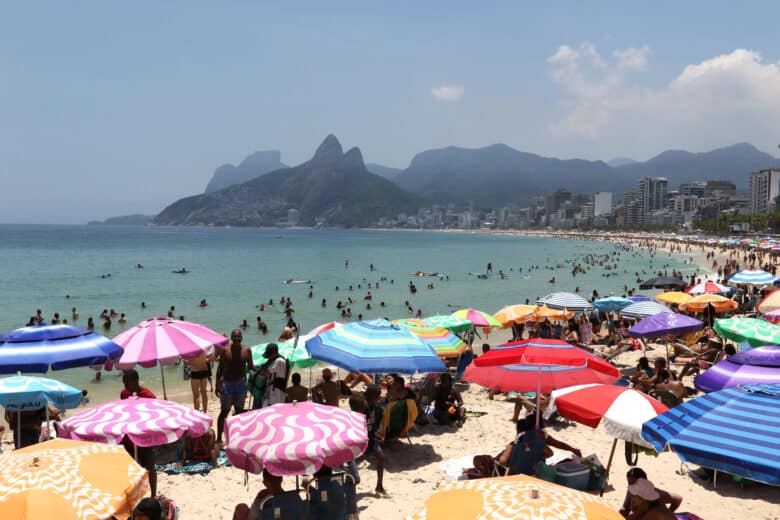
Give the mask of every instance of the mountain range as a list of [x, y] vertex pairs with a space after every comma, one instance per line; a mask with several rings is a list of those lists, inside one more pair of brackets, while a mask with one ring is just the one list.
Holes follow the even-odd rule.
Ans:
[[266, 173], [288, 167], [281, 162], [281, 153], [277, 150], [270, 151], [259, 151], [252, 154], [247, 157], [236, 166], [229, 164], [225, 164], [217, 168], [206, 187], [205, 193], [211, 193], [232, 185], [245, 183]]
[[365, 226], [373, 224], [381, 217], [394, 217], [400, 212], [414, 212], [424, 203], [423, 199], [405, 191], [388, 180], [368, 171], [359, 148], [352, 148], [345, 153], [336, 137], [329, 134], [317, 149], [311, 160], [295, 167], [278, 169], [241, 184], [236, 184], [216, 191], [181, 199], [166, 207], [151, 223], [161, 225], [218, 225], [272, 226], [288, 222], [288, 210], [298, 210], [298, 225], [309, 226], [321, 222], [333, 226]]

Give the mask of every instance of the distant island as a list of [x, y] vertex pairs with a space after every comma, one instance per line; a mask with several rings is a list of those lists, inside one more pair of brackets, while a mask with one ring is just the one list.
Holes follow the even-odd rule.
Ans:
[[131, 214], [131, 215], [118, 216], [109, 218], [102, 221], [89, 221], [87, 225], [122, 225], [143, 226], [150, 222], [154, 217], [154, 215]]

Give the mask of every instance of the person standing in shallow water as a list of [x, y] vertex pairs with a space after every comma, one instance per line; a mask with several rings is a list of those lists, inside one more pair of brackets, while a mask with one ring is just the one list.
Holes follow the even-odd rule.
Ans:
[[217, 442], [221, 443], [225, 420], [232, 407], [235, 411], [235, 415], [243, 412], [247, 393], [247, 383], [246, 374], [254, 369], [251, 352], [248, 347], [242, 344], [243, 334], [238, 328], [231, 332], [231, 343], [228, 348], [220, 351], [218, 360], [219, 364], [217, 370], [215, 391], [221, 402], [221, 408], [217, 423]]

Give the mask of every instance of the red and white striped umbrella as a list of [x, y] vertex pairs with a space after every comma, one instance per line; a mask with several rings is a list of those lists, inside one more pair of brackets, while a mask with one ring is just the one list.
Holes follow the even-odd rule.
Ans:
[[179, 358], [192, 359], [210, 351], [216, 346], [225, 346], [228, 342], [227, 338], [200, 324], [163, 317], [157, 317], [146, 320], [116, 336], [113, 341], [124, 348], [124, 353], [117, 364], [119, 368], [124, 369], [131, 368], [137, 364], [147, 368], [156, 366], [158, 362], [163, 365], [174, 365]]
[[606, 432], [615, 438], [649, 447], [651, 446], [640, 436], [643, 423], [668, 410], [667, 406], [643, 393], [624, 386], [597, 384], [588, 384], [569, 387], [553, 391], [550, 406], [555, 408], [561, 416], [595, 428], [602, 422]]
[[701, 283], [694, 285], [688, 288], [685, 292], [693, 295], [704, 294], [717, 294], [726, 293], [732, 290], [727, 286], [722, 285], [711, 281], [706, 281]]

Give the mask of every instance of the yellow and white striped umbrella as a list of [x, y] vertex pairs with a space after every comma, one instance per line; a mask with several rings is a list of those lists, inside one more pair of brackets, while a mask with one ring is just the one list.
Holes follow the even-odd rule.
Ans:
[[60, 439], [56, 439], [10, 452], [0, 456], [0, 518], [10, 520], [29, 520], [50, 519], [67, 520], [124, 518], [130, 515], [132, 510], [143, 497], [149, 494], [148, 473], [132, 459], [121, 445], [115, 445]]
[[524, 475], [515, 475], [507, 477], [446, 482], [427, 500], [423, 510], [411, 516], [406, 520], [513, 520], [517, 519], [530, 520], [564, 519], [571, 520], [621, 520], [622, 516], [599, 497], [552, 483]]

